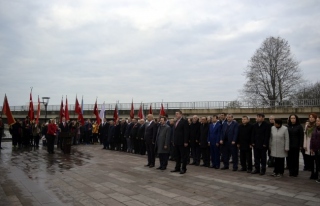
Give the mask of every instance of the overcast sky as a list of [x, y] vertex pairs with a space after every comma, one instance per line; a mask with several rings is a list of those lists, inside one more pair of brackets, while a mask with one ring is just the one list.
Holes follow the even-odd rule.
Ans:
[[93, 104], [98, 96], [98, 103], [131, 102], [156, 102], [205, 101], [233, 100], [239, 98], [239, 92], [246, 80], [243, 74], [250, 58], [266, 38], [271, 36], [284, 38], [289, 42], [293, 54], [299, 62], [304, 78], [312, 82], [319, 80], [320, 57], [320, 4], [318, 0], [267, 1], [243, 0], [214, 1], [210, 0], [189, 1], [125, 0], [53, 0], [49, 1], [39, 0], [0, 0], [0, 96], [7, 94], [10, 106], [24, 105], [28, 102], [31, 85], [33, 89], [33, 99], [49, 96], [51, 105], [60, 103], [62, 95], [67, 96], [69, 103], [74, 103], [77, 94], [79, 99], [83, 96], [85, 104]]

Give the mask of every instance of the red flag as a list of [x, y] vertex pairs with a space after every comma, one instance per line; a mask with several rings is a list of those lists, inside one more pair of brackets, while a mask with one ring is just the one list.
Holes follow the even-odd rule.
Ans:
[[34, 109], [32, 99], [32, 92], [30, 92], [30, 95], [29, 108], [28, 116], [31, 122], [34, 118]]
[[149, 114], [153, 114], [152, 109], [152, 105], [150, 103]]
[[144, 119], [143, 108], [142, 103], [141, 103], [139, 111], [138, 116], [140, 119]]
[[99, 113], [97, 105], [97, 100], [96, 100], [93, 113], [95, 114], [97, 123], [99, 125], [100, 124], [100, 120]]
[[65, 111], [65, 117], [66, 121], [70, 120], [68, 108], [68, 101], [66, 96], [66, 100]]
[[115, 122], [116, 121], [117, 121], [119, 117], [118, 108], [116, 103], [113, 116]]
[[134, 112], [133, 99], [132, 101], [130, 114], [130, 118], [133, 119], [134, 117]]
[[160, 115], [159, 113], [160, 116], [165, 116], [166, 115], [163, 105], [163, 103], [161, 103]]
[[5, 96], [3, 104], [2, 113], [3, 115], [4, 113], [7, 117], [8, 126], [9, 125], [11, 125], [15, 123], [15, 121], [10, 110], [10, 109], [6, 95]]
[[37, 111], [36, 124], [39, 124], [40, 112], [40, 100], [38, 95], [38, 104]]
[[81, 114], [81, 108], [79, 103], [77, 99], [77, 98], [76, 96], [75, 110], [76, 115], [77, 114]]
[[60, 112], [60, 116], [59, 114], [60, 118], [60, 122], [62, 122], [62, 118], [66, 116], [65, 115], [63, 105], [63, 98], [61, 101]]
[[83, 114], [81, 112], [81, 108], [77, 98], [76, 96], [75, 111], [75, 113], [78, 114], [78, 120], [82, 123], [80, 124], [84, 125], [84, 121]]

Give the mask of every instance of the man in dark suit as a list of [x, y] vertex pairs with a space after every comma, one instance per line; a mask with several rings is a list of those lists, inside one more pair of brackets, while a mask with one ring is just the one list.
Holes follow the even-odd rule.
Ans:
[[[253, 173], [251, 174], [256, 174], [260, 173], [260, 175], [264, 175], [266, 171], [267, 155], [266, 155], [268, 147], [269, 147], [269, 142], [271, 129], [270, 125], [266, 122], [264, 120], [265, 115], [263, 114], [257, 114], [256, 122], [253, 126], [252, 133], [252, 145], [254, 149], [254, 154], [255, 170], [251, 172]], [[260, 167], [261, 164], [261, 169]]]
[[133, 119], [133, 126], [130, 133], [131, 146], [132, 150], [130, 152], [137, 154], [139, 154], [136, 152], [140, 152], [137, 144], [138, 143], [137, 139], [138, 141], [137, 135], [138, 137], [138, 131], [140, 127], [140, 126], [139, 122], [135, 119]]
[[130, 152], [132, 150], [131, 145], [130, 135], [132, 127], [133, 127], [133, 122], [132, 124], [131, 119], [128, 119], [128, 122], [126, 127], [125, 136], [127, 144], [127, 152]]
[[100, 126], [99, 130], [100, 134], [101, 137], [100, 137], [102, 144], [103, 142], [103, 148], [101, 149], [109, 149], [108, 134], [108, 130], [110, 125], [109, 124], [106, 119], [105, 117], [103, 121], [103, 122]]
[[236, 144], [238, 133], [238, 123], [233, 119], [233, 115], [231, 114], [227, 114], [227, 121], [223, 123], [222, 128], [220, 139], [220, 143], [222, 146], [221, 148], [222, 152], [224, 167], [220, 169], [224, 170], [229, 169], [229, 160], [231, 155], [232, 155], [233, 167], [233, 171], [237, 171], [238, 169], [238, 149]]
[[125, 151], [123, 152], [127, 151], [127, 144], [125, 135], [127, 124], [126, 120], [124, 119], [121, 120], [120, 129], [120, 135], [121, 147], [121, 151]]
[[192, 119], [192, 122], [189, 127], [190, 137], [190, 142], [189, 142], [191, 150], [191, 154], [193, 159], [193, 162], [190, 164], [193, 165], [200, 166], [200, 160], [201, 152], [199, 143], [200, 135], [200, 123], [197, 115], [194, 115]]
[[222, 127], [218, 117], [217, 115], [214, 115], [212, 119], [212, 124], [209, 125], [209, 128], [208, 141], [210, 144], [210, 151], [212, 166], [212, 168], [219, 169], [220, 167], [220, 146], [219, 141], [220, 143], [221, 129]]
[[144, 134], [145, 136], [145, 123], [144, 119], [140, 119], [139, 122], [140, 120], [140, 125], [141, 125], [138, 131], [138, 133], [137, 138], [138, 136], [139, 149], [140, 153], [138, 154], [145, 155], [146, 153], [146, 148]]
[[[183, 118], [182, 117], [182, 112], [178, 110], [175, 114], [177, 120], [174, 127], [174, 145], [176, 153], [176, 164], [175, 169], [170, 172], [180, 172], [180, 174], [184, 174], [185, 173], [187, 169], [186, 167], [187, 163], [187, 159], [189, 155], [189, 149], [188, 145], [189, 141], [189, 125], [187, 120]], [[181, 165], [182, 162], [182, 167]]]
[[64, 118], [63, 116], [62, 121], [59, 125], [60, 134], [58, 138], [59, 138], [58, 141], [59, 139], [57, 147], [57, 148], [61, 147], [59, 148], [62, 149], [63, 139], [61, 135], [60, 137], [61, 133], [67, 133], [69, 132], [69, 128], [68, 124], [65, 119], [65, 116]]
[[203, 162], [204, 163], [200, 166], [209, 167], [210, 165], [210, 146], [209, 148], [210, 143], [208, 142], [208, 138], [209, 124], [207, 121], [207, 117], [204, 116], [202, 117], [201, 118], [200, 135], [199, 144], [202, 156]]
[[247, 171], [247, 173], [251, 173], [252, 171], [252, 144], [251, 146], [252, 125], [250, 124], [250, 120], [248, 116], [243, 116], [242, 119], [242, 123], [239, 127], [238, 137], [237, 141], [237, 145], [240, 150], [240, 162], [242, 167], [240, 171]]
[[146, 147], [148, 158], [148, 164], [144, 166], [147, 166], [151, 168], [154, 167], [155, 163], [155, 141], [157, 133], [157, 123], [155, 122], [152, 114], [148, 114], [147, 117], [148, 123], [146, 123], [145, 130], [145, 137]]

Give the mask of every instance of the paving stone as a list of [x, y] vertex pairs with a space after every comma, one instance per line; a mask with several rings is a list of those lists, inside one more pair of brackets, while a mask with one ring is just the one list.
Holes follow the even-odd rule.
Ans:
[[177, 196], [179, 197], [175, 197], [174, 199], [182, 202], [187, 204], [194, 205], [198, 205], [202, 203], [204, 203], [197, 200], [192, 199], [184, 196]]
[[158, 205], [162, 203], [152, 198], [139, 194], [140, 195], [136, 195], [130, 196], [130, 197], [143, 203], [147, 205]]
[[109, 194], [107, 195], [114, 199], [120, 202], [123, 202], [132, 200], [133, 199], [129, 197], [120, 193], [111, 193], [113, 194]]
[[125, 205], [132, 206], [147, 206], [147, 205], [140, 202], [136, 200], [132, 200], [130, 201], [124, 202]]

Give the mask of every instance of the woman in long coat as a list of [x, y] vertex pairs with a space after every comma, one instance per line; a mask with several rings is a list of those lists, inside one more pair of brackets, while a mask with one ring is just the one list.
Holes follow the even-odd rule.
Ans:
[[311, 155], [310, 144], [312, 134], [316, 126], [316, 122], [317, 116], [315, 113], [311, 113], [309, 116], [309, 122], [306, 123], [304, 134], [304, 147], [303, 145], [305, 152], [305, 165], [307, 169], [311, 171], [311, 174], [310, 179], [316, 179], [314, 175], [312, 174], [314, 174], [313, 169], [314, 171], [314, 165], [315, 157], [312, 153]]
[[275, 158], [274, 174], [273, 172], [272, 176], [278, 177], [282, 177], [284, 172], [284, 158], [288, 156], [289, 146], [289, 135], [287, 127], [283, 126], [282, 125], [282, 120], [280, 119], [275, 119], [275, 125], [271, 128], [270, 143], [271, 156]]

